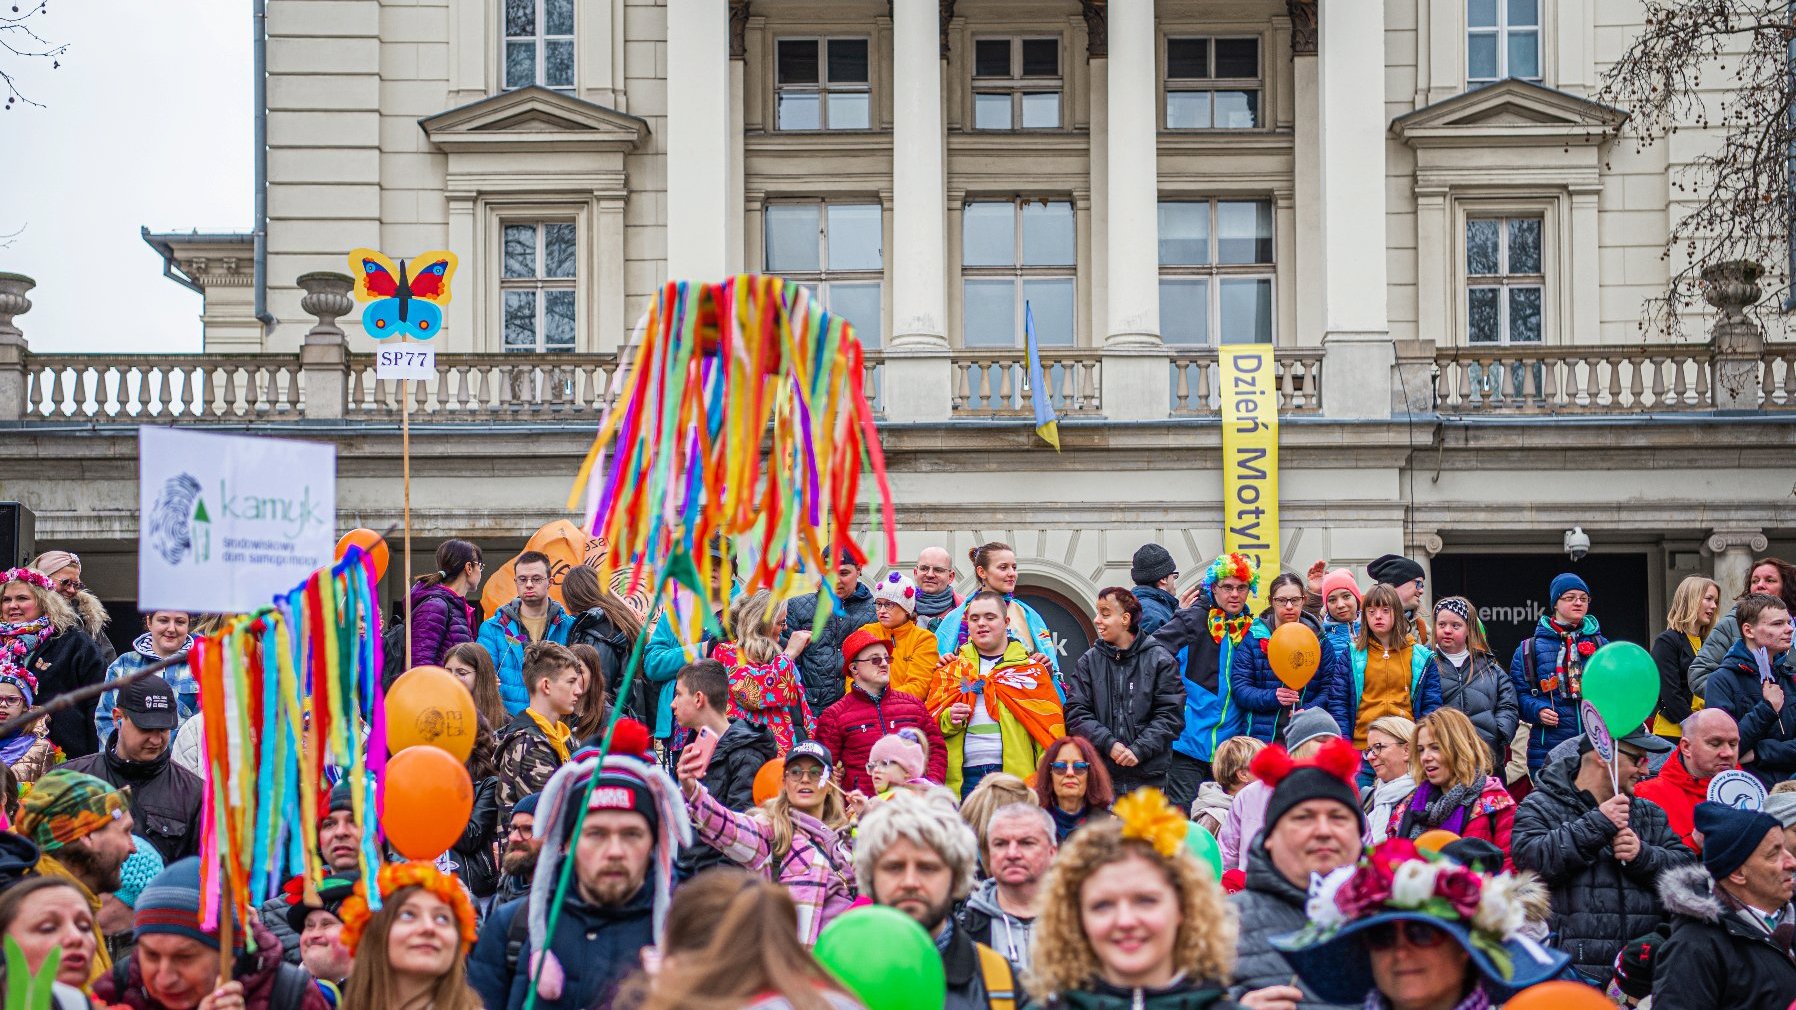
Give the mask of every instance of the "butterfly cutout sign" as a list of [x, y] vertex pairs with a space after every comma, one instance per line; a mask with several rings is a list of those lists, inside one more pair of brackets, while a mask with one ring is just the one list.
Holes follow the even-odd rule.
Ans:
[[431, 251], [398, 263], [380, 252], [366, 248], [357, 248], [348, 256], [355, 283], [356, 300], [368, 303], [362, 313], [363, 328], [372, 338], [383, 341], [397, 337], [430, 340], [441, 330], [443, 322], [442, 307], [452, 299], [450, 283], [457, 266], [457, 257], [449, 251]]

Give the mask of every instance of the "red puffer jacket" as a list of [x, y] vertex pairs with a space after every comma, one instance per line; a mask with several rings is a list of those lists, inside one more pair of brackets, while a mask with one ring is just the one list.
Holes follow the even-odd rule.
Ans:
[[905, 727], [914, 727], [923, 734], [928, 743], [925, 777], [934, 782], [943, 782], [946, 775], [946, 751], [939, 725], [929, 714], [922, 701], [906, 693], [888, 689], [878, 701], [857, 686], [821, 714], [817, 721], [815, 738], [828, 749], [835, 761], [836, 779], [844, 790], [858, 789], [870, 797], [874, 792], [872, 779], [865, 769], [872, 747], [882, 737]]

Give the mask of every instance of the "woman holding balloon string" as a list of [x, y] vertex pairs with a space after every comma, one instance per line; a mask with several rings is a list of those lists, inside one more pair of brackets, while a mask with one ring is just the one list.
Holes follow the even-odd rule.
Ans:
[[[1281, 740], [1291, 717], [1300, 708], [1325, 707], [1337, 683], [1345, 677], [1345, 658], [1330, 639], [1322, 636], [1319, 621], [1304, 609], [1306, 593], [1303, 577], [1287, 572], [1275, 577], [1268, 590], [1270, 605], [1251, 625], [1244, 646], [1233, 651], [1231, 693], [1237, 706], [1248, 716], [1244, 734], [1269, 743]], [[1307, 677], [1296, 657], [1305, 652], [1317, 658]], [[1277, 630], [1289, 626], [1293, 629], [1280, 636]]]
[[1454, 708], [1441, 708], [1418, 721], [1411, 749], [1411, 774], [1418, 786], [1413, 794], [1400, 808], [1401, 817], [1393, 837], [1415, 840], [1432, 831], [1445, 831], [1460, 837], [1486, 839], [1503, 851], [1505, 869], [1515, 868], [1509, 852], [1516, 805], [1501, 779], [1491, 774], [1490, 751], [1465, 714]]

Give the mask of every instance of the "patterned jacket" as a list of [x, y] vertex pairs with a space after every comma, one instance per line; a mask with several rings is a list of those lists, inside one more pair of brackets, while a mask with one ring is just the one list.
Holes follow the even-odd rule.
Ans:
[[528, 711], [521, 712], [501, 731], [496, 758], [499, 782], [499, 822], [507, 822], [511, 808], [524, 797], [541, 791], [563, 762], [548, 737], [535, 723]]
[[787, 887], [798, 912], [798, 936], [807, 947], [814, 945], [824, 925], [849, 908], [854, 898], [853, 862], [850, 851], [837, 833], [816, 819], [793, 810], [794, 829], [791, 847], [774, 872], [773, 826], [764, 816], [729, 811], [701, 786], [687, 802], [696, 841], [713, 846], [734, 863]]
[[[184, 657], [194, 641], [190, 635], [178, 655], [184, 660], [163, 669], [157, 675], [169, 684], [175, 695], [178, 718], [184, 723], [199, 711], [199, 685]], [[106, 670], [106, 679], [113, 679], [139, 670], [162, 659], [154, 650], [152, 634], [146, 632], [134, 640], [132, 652], [116, 658]], [[112, 714], [117, 702], [118, 691], [107, 690], [100, 696], [94, 719], [98, 738], [102, 743], [109, 738], [115, 726]]]

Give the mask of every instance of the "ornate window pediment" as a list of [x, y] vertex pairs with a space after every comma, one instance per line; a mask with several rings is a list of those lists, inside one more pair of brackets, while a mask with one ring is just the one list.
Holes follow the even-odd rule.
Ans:
[[648, 136], [649, 126], [643, 119], [537, 85], [497, 94], [419, 121], [430, 141], [446, 152], [469, 151], [507, 151], [521, 153], [532, 151], [597, 150], [621, 154], [634, 151]]
[[1593, 141], [1613, 136], [1629, 116], [1625, 111], [1535, 83], [1512, 78], [1465, 92], [1394, 119], [1391, 132], [1413, 147], [1501, 144], [1563, 144], [1569, 141]]

